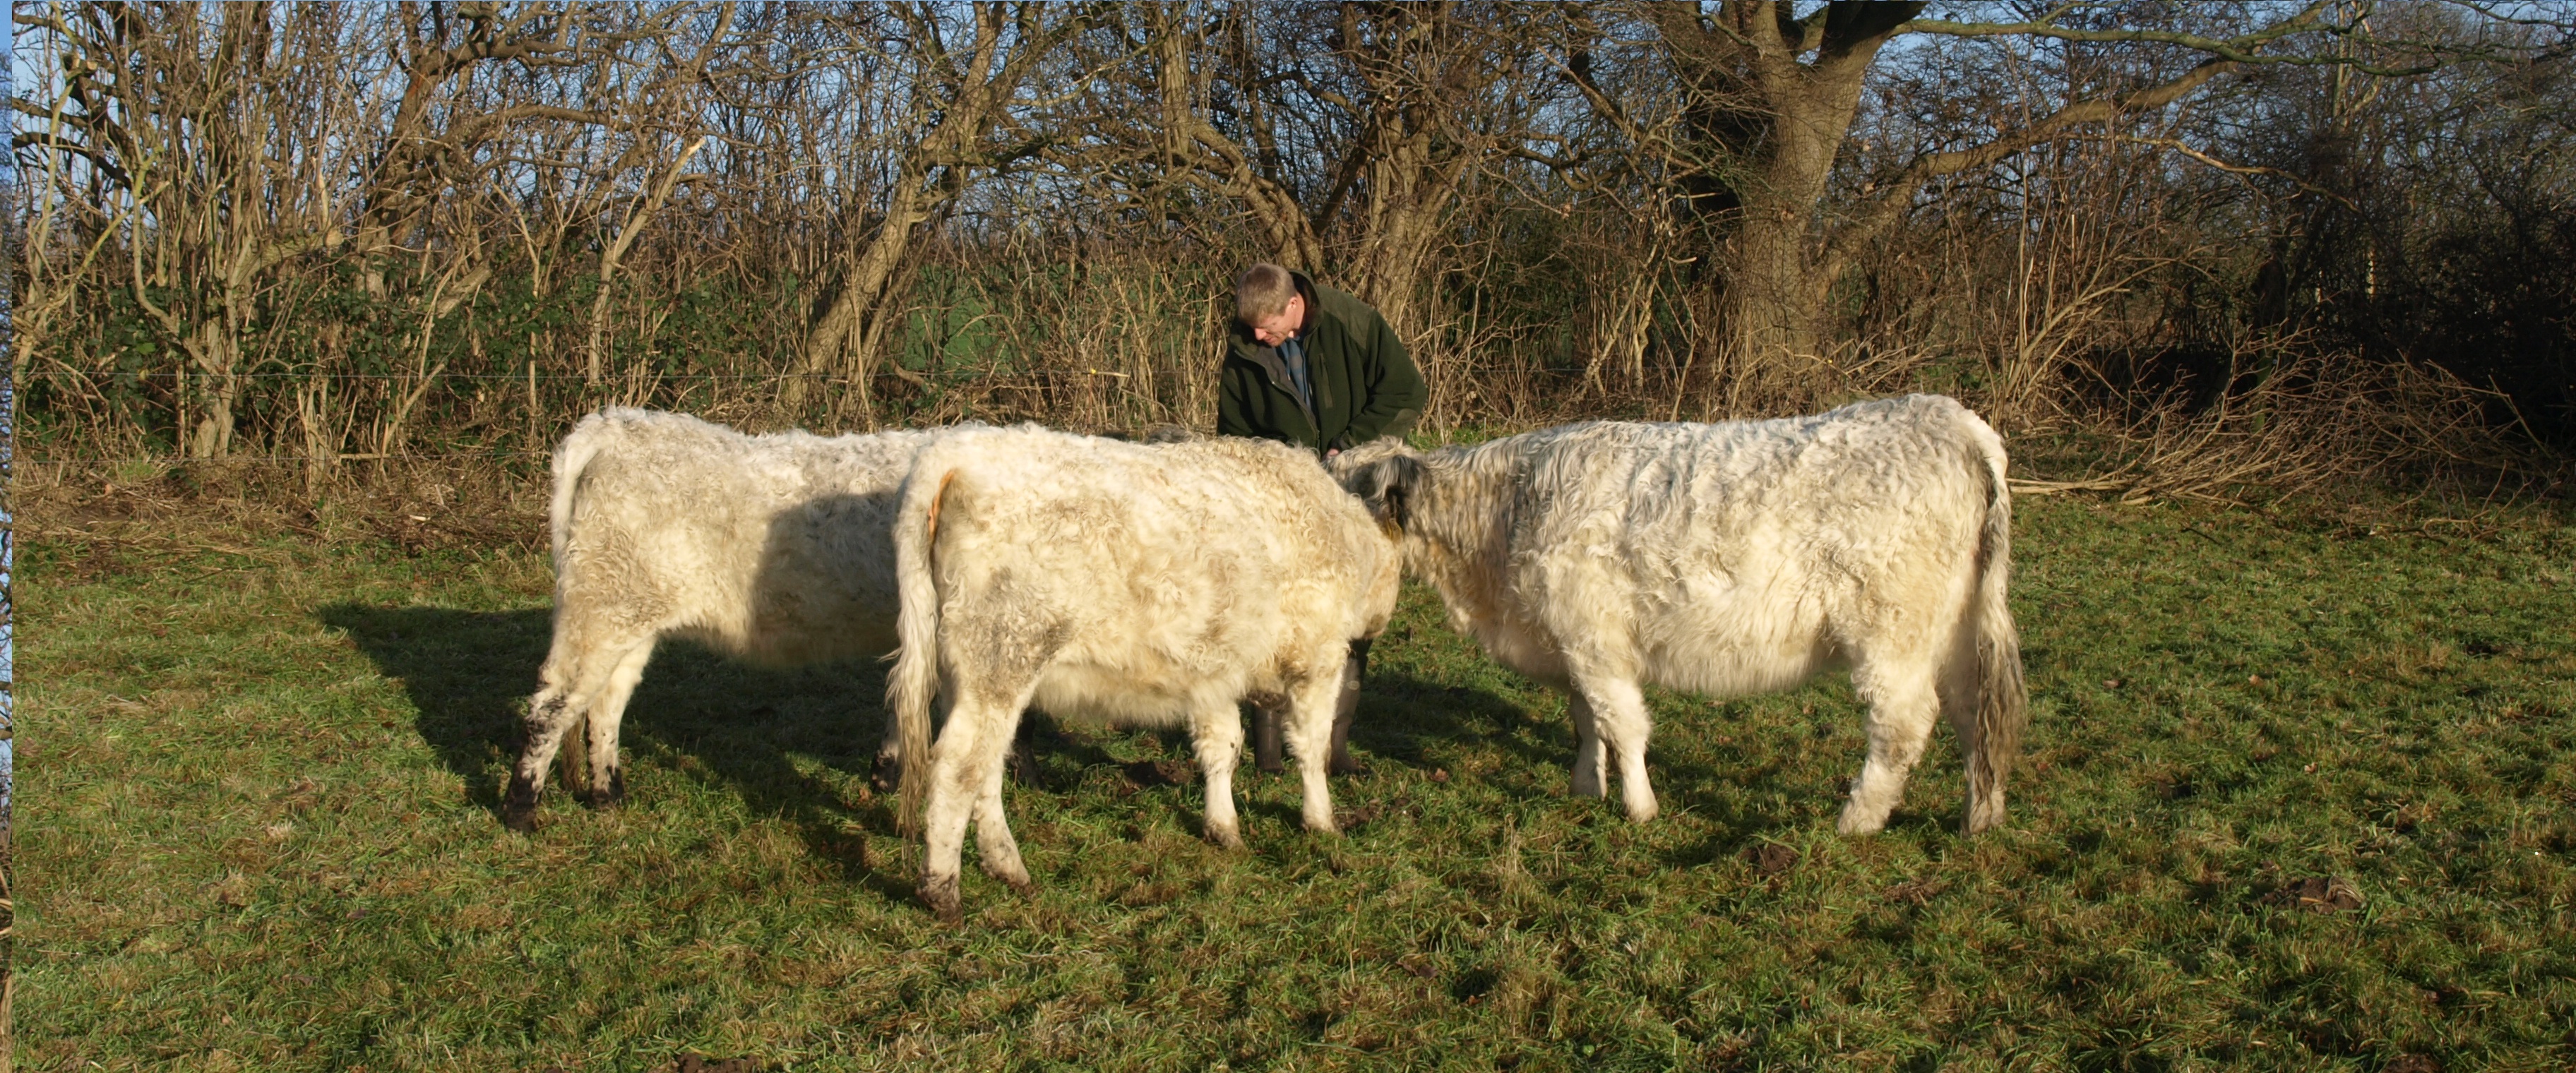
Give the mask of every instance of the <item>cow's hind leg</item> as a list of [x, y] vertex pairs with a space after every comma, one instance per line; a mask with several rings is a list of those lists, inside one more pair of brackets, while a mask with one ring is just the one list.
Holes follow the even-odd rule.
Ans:
[[1575, 796], [1599, 798], [1605, 795], [1603, 742], [1593, 710], [1580, 689], [1569, 692], [1568, 711], [1573, 723], [1576, 736], [1576, 752], [1572, 768], [1570, 793]]
[[1231, 783], [1243, 746], [1243, 729], [1233, 701], [1202, 703], [1193, 714], [1192, 725], [1193, 743], [1204, 780], [1204, 836], [1227, 849], [1243, 847]]
[[974, 818], [981, 867], [988, 875], [1005, 883], [1023, 895], [1033, 892], [1033, 885], [1007, 819], [1002, 791], [1014, 752], [1017, 729], [1025, 717], [1023, 707], [1014, 705], [987, 737], [998, 744], [1003, 755], [990, 763], [985, 770]]
[[619, 741], [623, 714], [655, 649], [654, 641], [650, 639], [636, 645], [616, 662], [587, 718], [589, 781], [585, 803], [595, 808], [613, 807], [623, 802], [625, 790]]
[[[2000, 822], [2004, 814], [2004, 791], [2000, 780], [1983, 779], [1983, 728], [1978, 717], [1982, 694], [1974, 631], [1963, 630], [1940, 675], [1940, 709], [1953, 729], [1962, 755], [1967, 798], [1962, 834], [1975, 834]], [[1981, 781], [1990, 787], [1982, 799], [1978, 793]]]
[[1596, 750], [1595, 777], [1613, 754], [1618, 764], [1621, 802], [1630, 821], [1647, 822], [1659, 814], [1659, 806], [1648, 776], [1645, 759], [1653, 722], [1638, 684], [1630, 678], [1577, 675], [1573, 684], [1591, 714], [1598, 739], [1587, 749], [1579, 742], [1577, 777], [1581, 778], [1582, 752]]
[[[541, 672], [541, 688], [531, 699], [523, 727], [524, 743], [503, 802], [503, 822], [510, 828], [522, 831], [534, 830], [534, 813], [546, 776], [568, 732], [580, 727], [607, 687], [624, 656], [639, 643], [649, 652], [651, 638], [623, 639], [623, 643], [585, 645], [560, 638]], [[566, 627], [558, 625], [559, 639]]]
[[924, 856], [918, 896], [943, 919], [953, 921], [961, 917], [960, 874], [964, 836], [969, 820], [980, 820], [985, 828], [979, 841], [989, 871], [1000, 858], [1019, 870], [1016, 883], [1026, 884], [1025, 870], [1001, 812], [999, 793], [1004, 759], [1020, 705], [963, 696], [954, 706], [931, 751], [929, 788], [924, 813]]
[[1856, 661], [1853, 676], [1857, 691], [1869, 706], [1867, 721], [1868, 757], [1841, 816], [1837, 829], [1844, 835], [1866, 835], [1881, 831], [1895, 806], [1900, 803], [1911, 770], [1921, 756], [1941, 707], [1934, 660], [1910, 655], [1900, 659]]

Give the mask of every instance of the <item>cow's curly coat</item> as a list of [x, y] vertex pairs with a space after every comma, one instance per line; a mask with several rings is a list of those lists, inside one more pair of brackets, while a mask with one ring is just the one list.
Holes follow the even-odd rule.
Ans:
[[549, 767], [568, 734], [588, 725], [588, 779], [593, 800], [612, 801], [623, 793], [617, 738], [624, 709], [660, 637], [687, 637], [718, 651], [774, 667], [882, 655], [894, 649], [897, 600], [890, 536], [898, 489], [917, 452], [951, 430], [902, 431], [825, 437], [799, 432], [749, 435], [687, 415], [613, 407], [583, 419], [555, 452], [550, 516], [556, 577], [553, 641], [527, 714], [525, 743], [505, 798], [504, 818], [513, 828], [528, 829]]
[[1658, 812], [1644, 760], [1651, 720], [1639, 687], [1652, 684], [1722, 697], [1792, 687], [1830, 665], [1846, 665], [1868, 706], [1869, 755], [1839, 823], [1847, 835], [1881, 830], [1940, 714], [1958, 730], [1970, 777], [1964, 829], [1972, 834], [2001, 822], [2006, 778], [2027, 716], [2016, 630], [2007, 603], [2010, 507], [2001, 437], [1951, 398], [1917, 394], [1788, 419], [1710, 424], [1583, 423], [1424, 454], [1388, 440], [1340, 454], [1333, 466], [1348, 486], [1402, 524], [1408, 565], [1440, 590], [1453, 622], [1502, 664], [1568, 692], [1578, 740], [1572, 791], [1600, 797], [1613, 753], [1627, 815], [1642, 822]]
[[[943, 917], [957, 914], [962, 838], [971, 819], [985, 870], [1019, 887], [1029, 880], [1002, 808], [1003, 755], [1023, 708], [1033, 704], [1064, 720], [1189, 726], [1206, 783], [1205, 833], [1220, 844], [1241, 844], [1230, 781], [1244, 736], [1235, 705], [1249, 695], [1277, 695], [1289, 700], [1290, 747], [1300, 763], [1308, 828], [1334, 830], [1323, 764], [1350, 640], [1381, 633], [1393, 609], [1401, 568], [1393, 534], [1319, 468], [1311, 454], [1268, 442], [1222, 438], [1156, 448], [1020, 427], [958, 432], [921, 451], [904, 486], [895, 530], [901, 648], [887, 691], [906, 757], [929, 757], [902, 770], [905, 816], [920, 816], [926, 845], [920, 893]], [[929, 740], [934, 695], [948, 711], [935, 746]]]

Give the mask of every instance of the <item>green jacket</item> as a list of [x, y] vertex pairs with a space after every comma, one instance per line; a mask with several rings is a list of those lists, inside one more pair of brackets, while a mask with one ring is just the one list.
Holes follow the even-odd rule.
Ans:
[[1301, 338], [1315, 398], [1311, 411], [1297, 400], [1287, 368], [1275, 348], [1262, 345], [1239, 319], [1230, 326], [1227, 354], [1221, 366], [1218, 430], [1221, 434], [1284, 441], [1317, 451], [1346, 449], [1387, 435], [1402, 436], [1420, 418], [1429, 398], [1424, 379], [1392, 329], [1374, 309], [1347, 293], [1316, 284], [1305, 273], [1291, 273], [1309, 308]]

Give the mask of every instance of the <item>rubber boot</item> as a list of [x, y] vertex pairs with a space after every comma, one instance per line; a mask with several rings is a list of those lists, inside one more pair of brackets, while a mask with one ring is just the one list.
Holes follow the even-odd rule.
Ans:
[[1284, 744], [1282, 725], [1282, 714], [1277, 707], [1255, 700], [1249, 704], [1252, 721], [1256, 766], [1262, 773], [1277, 774], [1284, 770], [1283, 758]]

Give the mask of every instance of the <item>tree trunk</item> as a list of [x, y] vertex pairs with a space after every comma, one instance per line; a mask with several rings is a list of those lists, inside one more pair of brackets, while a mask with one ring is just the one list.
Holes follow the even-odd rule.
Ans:
[[1731, 161], [1741, 180], [1705, 167], [1680, 177], [1699, 202], [1721, 206], [1714, 255], [1720, 314], [1713, 338], [1701, 341], [1715, 350], [1717, 377], [1697, 391], [1704, 411], [1742, 412], [1804, 407], [1832, 388], [1831, 369], [1824, 356], [1823, 310], [1835, 266], [1824, 254], [1827, 229], [1820, 212], [1835, 158], [1854, 117], [1869, 65], [1885, 42], [1925, 5], [1921, 3], [1858, 3], [1838, 0], [1799, 18], [1789, 3], [1734, 0], [1708, 19], [1696, 4], [1657, 4], [1646, 9], [1696, 102], [1705, 159]]
[[933, 216], [921, 171], [909, 168], [898, 179], [886, 214], [871, 237], [854, 246], [848, 268], [806, 341], [796, 375], [787, 385], [784, 401], [791, 412], [799, 414], [818, 393], [822, 376], [839, 370], [849, 376], [859, 396], [858, 405], [864, 427], [875, 427], [870, 382], [878, 344], [884, 339], [884, 323], [912, 266], [911, 253], [916, 229]]
[[1799, 97], [1774, 100], [1775, 115], [1759, 177], [1738, 190], [1742, 203], [1731, 242], [1721, 319], [1723, 365], [1733, 374], [1722, 395], [1727, 410], [1802, 409], [1831, 390], [1831, 367], [1823, 353], [1823, 306], [1833, 284], [1821, 259], [1823, 233], [1818, 217], [1836, 152], [1854, 118], [1864, 67], [1854, 66], [1845, 72], [1802, 68], [1796, 77]]

